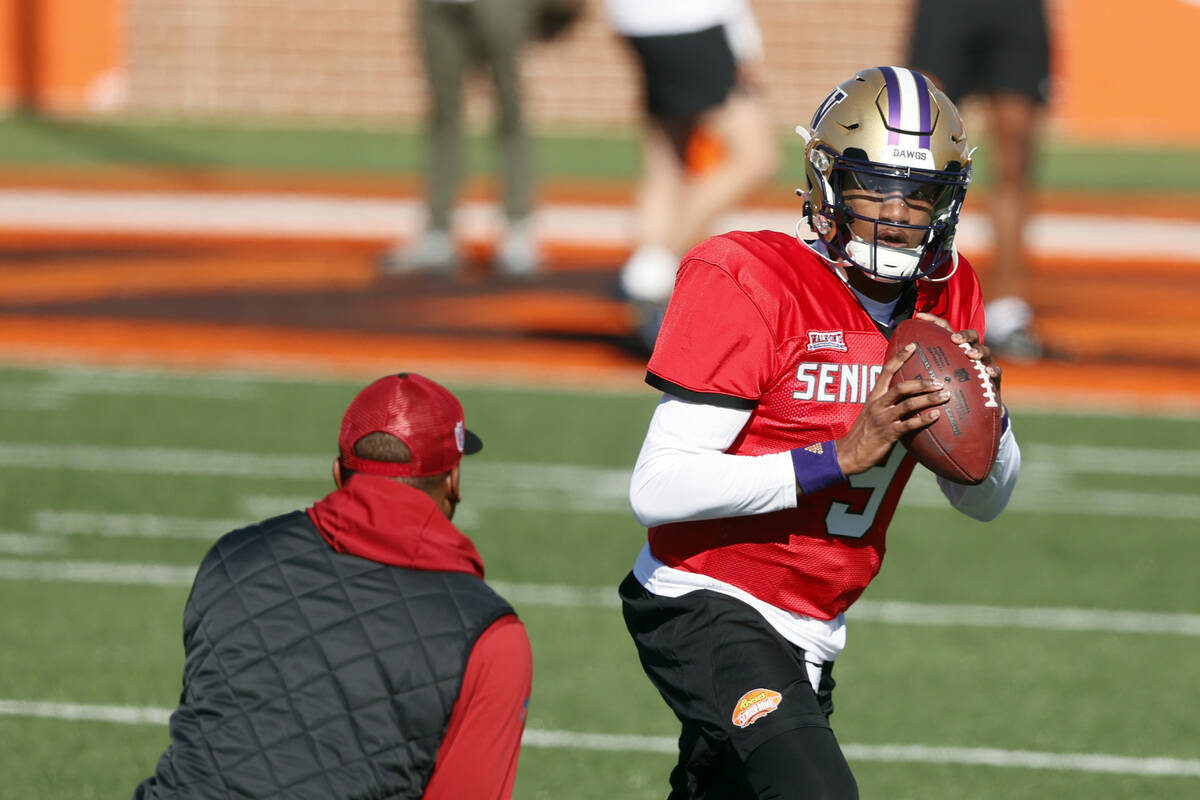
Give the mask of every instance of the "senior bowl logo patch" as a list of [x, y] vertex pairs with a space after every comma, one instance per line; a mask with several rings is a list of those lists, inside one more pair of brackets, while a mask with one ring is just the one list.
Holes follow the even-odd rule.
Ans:
[[844, 333], [841, 329], [836, 331], [808, 331], [808, 351], [827, 350], [825, 349], [840, 351], [844, 352], [848, 350], [847, 346], [844, 341]]
[[773, 690], [762, 688], [757, 688], [746, 693], [737, 701], [732, 717], [732, 721], [738, 728], [745, 728], [777, 709], [782, 700], [781, 694]]

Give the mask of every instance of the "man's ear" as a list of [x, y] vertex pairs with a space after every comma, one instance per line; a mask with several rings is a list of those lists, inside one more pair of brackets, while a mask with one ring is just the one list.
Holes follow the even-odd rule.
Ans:
[[340, 458], [334, 458], [332, 466], [332, 473], [333, 481], [338, 489], [342, 488], [344, 483], [341, 465]]
[[457, 463], [447, 474], [447, 496], [456, 504], [461, 502], [460, 483], [460, 470]]

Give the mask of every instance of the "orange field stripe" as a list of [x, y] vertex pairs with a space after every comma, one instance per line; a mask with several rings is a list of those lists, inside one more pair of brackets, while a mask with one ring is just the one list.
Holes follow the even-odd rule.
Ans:
[[[1033, 276], [1044, 275], [1052, 278], [1061, 275], [1070, 275], [1072, 281], [1083, 282], [1093, 278], [1097, 283], [1114, 278], [1134, 278], [1145, 281], [1177, 277], [1200, 278], [1200, 264], [1192, 258], [1173, 260], [1157, 258], [1142, 258], [1127, 255], [1099, 258], [1083, 256], [1074, 257], [1048, 256], [1030, 253], [1027, 258], [1027, 270]], [[985, 282], [992, 268], [992, 258], [989, 252], [965, 253], [972, 266]]]
[[1044, 361], [1033, 364], [1005, 366], [1003, 377], [1003, 395], [1007, 403], [1069, 408], [1074, 410], [1101, 412], [1122, 409], [1133, 409], [1148, 412], [1177, 411], [1192, 414], [1200, 412], [1200, 374], [1193, 370], [1137, 364], [1078, 364]]
[[567, 295], [561, 293], [528, 291], [511, 293], [497, 296], [426, 299], [406, 305], [404, 322], [408, 325], [418, 325], [428, 327], [442, 326], [460, 330], [531, 332], [543, 331], [580, 333], [619, 337], [631, 330], [635, 321], [631, 310], [626, 303], [601, 298]]
[[[248, 326], [53, 317], [0, 316], [0, 337], [8, 363], [86, 363], [218, 369], [249, 369], [268, 373], [361, 376], [399, 369], [426, 369], [434, 373], [490, 382], [509, 383], [532, 380], [560, 385], [606, 386], [631, 391], [643, 390], [644, 362], [603, 345], [490, 338], [411, 336]], [[1108, 365], [1045, 362], [1005, 366], [1004, 396], [1013, 403], [1073, 406], [1103, 411], [1116, 406], [1154, 411], [1174, 409], [1192, 413], [1200, 409], [1200, 372], [1135, 364]]]
[[[400, 241], [389, 238], [370, 239], [329, 236], [301, 238], [271, 234], [221, 234], [203, 235], [194, 233], [56, 230], [31, 231], [0, 228], [0, 248], [17, 249], [103, 249], [182, 248], [236, 250], [252, 252], [315, 249], [374, 260]], [[541, 243], [546, 268], [553, 271], [573, 271], [582, 269], [609, 268], [615, 271], [629, 255], [631, 248], [627, 245], [548, 240]], [[463, 243], [464, 256], [470, 265], [486, 266], [493, 258], [495, 243], [469, 240]]]
[[90, 300], [141, 293], [189, 294], [204, 291], [235, 289], [261, 289], [295, 291], [317, 288], [362, 288], [375, 280], [374, 269], [361, 260], [350, 259], [278, 256], [234, 259], [219, 254], [187, 258], [164, 258], [142, 257], [75, 260], [0, 268], [0, 295], [6, 302], [23, 303]]
[[615, 385], [635, 389], [641, 386], [644, 363], [599, 344], [490, 338], [372, 334], [263, 326], [133, 321], [122, 319], [25, 316], [0, 316], [0, 337], [7, 362], [56, 363], [144, 364], [194, 368], [245, 368], [274, 373], [358, 375], [381, 371], [423, 367], [495, 382], [535, 380], [560, 384]]
[[1099, 317], [1138, 320], [1151, 325], [1189, 320], [1193, 325], [1200, 321], [1200, 279], [1190, 283], [1151, 279], [1138, 264], [1130, 264], [1128, 274], [1095, 281], [1082, 281], [1071, 275], [1036, 274], [1031, 282], [1031, 294], [1045, 314], [1094, 319]]
[[[301, 239], [281, 235], [231, 234], [198, 235], [194, 233], [79, 231], [74, 230], [40, 231], [0, 229], [0, 249], [59, 249], [75, 251], [91, 248], [99, 250], [160, 248], [210, 250], [220, 249], [222, 253], [297, 251], [333, 252], [343, 256], [374, 260], [399, 242], [392, 239], [371, 239], [329, 236]], [[1196, 260], [1066, 257], [1049, 258], [1032, 254], [1029, 260], [1029, 271], [1033, 276], [1069, 274], [1075, 280], [1093, 277], [1098, 280], [1119, 276], [1134, 276], [1143, 281], [1176, 277], [1200, 277]], [[628, 244], [578, 242], [552, 239], [541, 242], [547, 270], [559, 272], [596, 269], [617, 270], [631, 252]], [[468, 268], [486, 269], [494, 254], [494, 242], [468, 240], [462, 243]], [[966, 253], [970, 262], [986, 283], [991, 267], [990, 253]]]
[[164, 247], [176, 248], [185, 247], [195, 248], [232, 247], [261, 250], [298, 249], [313, 247], [357, 253], [376, 253], [392, 241], [381, 238], [374, 240], [357, 237], [341, 237], [333, 235], [318, 237], [301, 237], [278, 234], [213, 233], [209, 234], [190, 232], [81, 230], [66, 226], [57, 230], [46, 229], [34, 230], [11, 228], [0, 228], [0, 247], [11, 249], [95, 248], [100, 249]]
[[[215, 167], [57, 167], [6, 165], [0, 168], [0, 187], [57, 188], [102, 191], [174, 191], [223, 193], [234, 192], [327, 193], [358, 197], [423, 197], [425, 176], [403, 173], [355, 173], [289, 170], [239, 169]], [[1200, 220], [1200, 209], [1195, 192], [1135, 190], [1055, 190], [1041, 190], [1034, 195], [1034, 213], [1090, 213]], [[623, 178], [573, 178], [549, 176], [538, 183], [537, 203], [599, 203], [631, 207], [635, 200], [637, 181]], [[743, 205], [800, 209], [791, 183], [778, 180], [754, 193]], [[497, 181], [489, 176], [474, 176], [464, 181], [462, 200], [497, 199], [501, 195]], [[966, 210], [985, 213], [991, 200], [986, 187], [972, 188]]]
[[1153, 324], [1140, 321], [1096, 321], [1062, 320], [1052, 316], [1044, 316], [1038, 321], [1039, 331], [1051, 345], [1091, 360], [1116, 360], [1143, 359], [1150, 361], [1171, 361], [1183, 364], [1196, 363], [1195, 324], [1185, 321], [1157, 321]]

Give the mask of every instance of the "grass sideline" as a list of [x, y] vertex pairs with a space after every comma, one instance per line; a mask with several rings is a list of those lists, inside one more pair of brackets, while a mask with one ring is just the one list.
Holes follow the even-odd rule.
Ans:
[[[117, 166], [252, 169], [287, 171], [360, 173], [376, 175], [421, 175], [426, 148], [421, 134], [409, 124], [337, 127], [311, 123], [268, 121], [158, 120], [130, 117], [95, 119], [58, 118], [11, 114], [0, 118], [0, 165], [93, 168]], [[1040, 189], [1071, 191], [1162, 191], [1184, 193], [1200, 193], [1200, 142], [1192, 146], [1124, 146], [1078, 142], [1049, 138], [1043, 142], [1034, 180]], [[638, 177], [639, 142], [627, 131], [585, 133], [544, 130], [537, 133], [538, 172], [548, 178], [630, 181]], [[476, 132], [467, 138], [465, 174], [494, 173], [496, 157], [489, 134]], [[787, 189], [803, 183], [803, 160], [798, 138], [781, 132], [785, 161], [775, 183]], [[986, 135], [979, 136], [975, 178], [985, 188], [990, 181], [991, 166]]]
[[[1200, 419], [1049, 414], [1015, 407], [1012, 415], [1026, 455], [1022, 483], [1011, 511], [989, 526], [971, 522], [940, 504], [927, 481], [911, 486], [893, 525], [885, 570], [864, 597], [864, 609], [896, 603], [975, 611], [986, 623], [914, 625], [868, 614], [851, 624], [849, 648], [838, 662], [835, 727], [841, 741], [861, 752], [887, 745], [921, 745], [938, 752], [984, 747], [1010, 753], [1091, 754], [1117, 772], [1009, 767], [852, 757], [864, 797], [923, 800], [1037, 798], [1126, 800], [1200, 794], [1200, 776], [1121, 772], [1121, 760], [1173, 759], [1200, 769], [1200, 732], [1194, 711], [1200, 696], [1188, 664], [1200, 663], [1200, 636], [1185, 632], [1122, 632], [1117, 620], [1194, 622], [1200, 613], [1193, 572], [1200, 555], [1194, 485], [1200, 474]], [[6, 511], [0, 566], [55, 571], [67, 564], [193, 566], [230, 519], [248, 522], [324, 495], [339, 415], [361, 383], [337, 380], [64, 368], [0, 370], [0, 499]], [[656, 396], [644, 386], [610, 393], [449, 383], [463, 399], [470, 425], [487, 443], [465, 466], [462, 525], [480, 547], [491, 579], [514, 587], [551, 586], [586, 598], [574, 606], [539, 600], [514, 601], [530, 630], [535, 656], [535, 688], [528, 725], [543, 732], [672, 737], [676, 724], [641, 673], [611, 597], [645, 535], [624, 507], [622, 477], [631, 466]], [[0, 639], [14, 645], [0, 649], [0, 699], [169, 709], [178, 698], [185, 583], [156, 586], [8, 576], [0, 577]], [[5, 795], [67, 799], [125, 796], [151, 769], [167, 739], [164, 726], [0, 715]], [[515, 795], [522, 799], [662, 798], [671, 755], [538, 745], [524, 750]], [[1059, 609], [1062, 623], [1029, 609]]]

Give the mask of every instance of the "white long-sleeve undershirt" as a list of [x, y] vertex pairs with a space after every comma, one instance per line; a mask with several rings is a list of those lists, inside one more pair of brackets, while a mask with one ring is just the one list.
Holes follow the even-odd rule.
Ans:
[[956, 510], [978, 521], [988, 522], [996, 518], [1006, 507], [1016, 486], [1021, 464], [1021, 454], [1010, 423], [1001, 434], [997, 456], [990, 472], [983, 482], [974, 486], [955, 483], [938, 476], [937, 481], [942, 493]]
[[724, 452], [733, 442], [751, 416], [750, 410], [733, 409], [684, 401], [664, 394], [653, 415], [631, 480], [630, 499], [635, 518], [646, 527], [665, 523], [757, 514], [796, 507], [796, 485], [792, 460], [788, 452], [759, 456], [730, 455]]
[[[751, 411], [690, 402], [665, 394], [653, 415], [631, 479], [630, 500], [636, 519], [646, 527], [674, 522], [758, 514], [796, 507], [796, 485], [792, 459], [788, 452], [759, 456], [730, 455], [725, 452], [751, 417]], [[973, 487], [938, 479], [939, 487], [953, 507], [976, 520], [991, 521], [1004, 509], [1014, 490], [1020, 467], [1020, 451], [1010, 425], [1002, 434], [996, 462], [987, 480]]]

